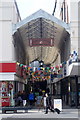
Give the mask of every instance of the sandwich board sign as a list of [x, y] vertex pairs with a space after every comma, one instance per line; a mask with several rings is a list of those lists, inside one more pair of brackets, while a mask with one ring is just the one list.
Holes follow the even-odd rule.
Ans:
[[61, 112], [62, 110], [62, 99], [54, 99], [54, 110], [56, 108], [60, 110]]

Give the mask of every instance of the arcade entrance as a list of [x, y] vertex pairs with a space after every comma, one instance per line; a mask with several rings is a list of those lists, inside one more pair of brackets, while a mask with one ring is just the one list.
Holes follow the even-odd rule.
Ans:
[[[25, 89], [29, 95], [30, 91], [34, 92], [36, 96], [39, 96], [39, 93], [42, 91], [44, 93], [46, 92], [47, 86], [47, 82], [48, 80], [50, 84], [50, 73], [53, 72], [56, 74], [59, 72], [58, 68], [55, 66], [59, 65], [60, 67], [61, 60], [61, 56], [63, 58], [65, 58], [69, 56], [69, 50], [66, 54], [66, 55], [64, 54], [70, 46], [69, 41], [70, 40], [69, 38], [68, 25], [53, 16], [42, 10], [40, 10], [13, 26], [13, 41], [15, 53], [15, 57], [17, 62], [18, 67], [21, 70], [17, 69], [18, 74], [16, 74], [15, 81], [21, 82], [21, 83], [26, 84], [26, 88]], [[42, 70], [39, 70], [38, 68], [38, 72], [33, 70], [32, 69], [30, 65], [32, 64], [30, 63], [36, 64], [32, 62], [35, 61], [43, 61], [45, 66], [43, 68], [42, 66]], [[20, 90], [24, 90], [24, 86], [20, 87], [22, 85], [20, 84], [18, 87], [18, 92]], [[46, 66], [50, 66], [46, 68], [45, 65]], [[63, 62], [64, 60], [64, 59], [62, 60]], [[21, 89], [19, 89], [19, 88], [23, 88]], [[20, 79], [21, 77], [21, 81]]]

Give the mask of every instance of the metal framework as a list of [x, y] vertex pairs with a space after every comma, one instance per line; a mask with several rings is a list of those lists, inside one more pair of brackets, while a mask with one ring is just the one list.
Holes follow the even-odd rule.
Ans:
[[[30, 64], [30, 62], [35, 60], [36, 59], [40, 61], [42, 58], [42, 62], [43, 60], [45, 64], [49, 64], [53, 63], [53, 62], [58, 55], [59, 49], [60, 49], [60, 45], [62, 44], [64, 40], [64, 36], [68, 36], [68, 34], [67, 30], [68, 26], [67, 24], [62, 22], [56, 18], [54, 16], [50, 15], [44, 11], [42, 10], [40, 10], [38, 11], [32, 15], [28, 17], [19, 23], [14, 26], [13, 36], [14, 34], [15, 36], [15, 31], [17, 34], [18, 30], [20, 35], [21, 35], [25, 50], [26, 54], [29, 58], [28, 57], [29, 62]], [[52, 41], [52, 46], [51, 44]]]

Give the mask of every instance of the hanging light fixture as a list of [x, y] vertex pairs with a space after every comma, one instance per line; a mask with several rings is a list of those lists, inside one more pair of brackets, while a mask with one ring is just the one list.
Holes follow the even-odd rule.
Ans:
[[39, 60], [40, 66], [40, 68], [42, 68], [44, 64], [45, 63], [41, 60], [40, 62]]

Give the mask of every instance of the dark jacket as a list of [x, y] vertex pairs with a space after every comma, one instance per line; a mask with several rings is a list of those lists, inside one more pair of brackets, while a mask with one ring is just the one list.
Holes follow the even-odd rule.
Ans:
[[46, 105], [47, 107], [51, 107], [52, 105], [51, 101], [51, 97], [49, 95], [46, 99]]

